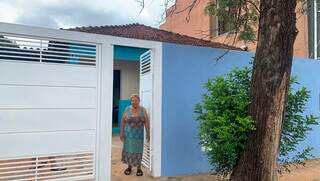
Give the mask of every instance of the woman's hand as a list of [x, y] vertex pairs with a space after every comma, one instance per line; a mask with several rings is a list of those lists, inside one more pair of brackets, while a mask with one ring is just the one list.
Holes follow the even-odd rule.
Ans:
[[123, 133], [120, 133], [120, 139], [123, 143], [124, 135]]

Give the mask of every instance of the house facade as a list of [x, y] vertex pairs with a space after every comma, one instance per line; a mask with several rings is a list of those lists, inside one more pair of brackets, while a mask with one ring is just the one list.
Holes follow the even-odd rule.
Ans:
[[[150, 116], [151, 139], [149, 143], [145, 142], [143, 165], [153, 177], [201, 173], [212, 169], [199, 143], [197, 115], [194, 111], [195, 105], [200, 102], [205, 89], [203, 85], [211, 78], [225, 74], [233, 68], [248, 65], [254, 53], [242, 51], [234, 47], [159, 30], [141, 25], [134, 25], [103, 27], [85, 27], [68, 30], [58, 30], [3, 23], [0, 23], [0, 101], [0, 145], [6, 145], [4, 149], [0, 149], [0, 160], [2, 164], [0, 172], [0, 180], [59, 180], [77, 181], [84, 180], [111, 181], [111, 146], [113, 124], [112, 115], [115, 99], [124, 100], [128, 99], [129, 91], [140, 92], [142, 105], [147, 109]], [[296, 58], [293, 62], [293, 75], [297, 75], [300, 83], [310, 91], [310, 98], [306, 106], [305, 114], [320, 115], [319, 92], [320, 83], [317, 77], [320, 67], [320, 61]], [[299, 146], [297, 152], [309, 145], [314, 148], [313, 155], [320, 158], [320, 146], [319, 141], [320, 129], [317, 124]], [[56, 170], [62, 161], [64, 170]], [[120, 78], [114, 71], [121, 71]], [[116, 82], [121, 86], [115, 87]], [[126, 85], [126, 81], [133, 83]], [[119, 95], [115, 98], [116, 91]]]
[[[129, 94], [139, 92], [142, 106], [146, 108], [150, 118], [151, 135], [150, 142], [145, 142], [143, 158], [143, 164], [149, 174], [155, 177], [163, 176], [161, 163], [162, 151], [161, 145], [162, 111], [162, 72], [163, 42], [216, 48], [225, 47], [224, 45], [136, 24], [131, 25], [119, 26], [84, 27], [66, 30], [59, 30], [4, 23], [0, 23], [0, 86], [1, 90], [0, 115], [1, 126], [0, 131], [0, 144], [7, 146], [0, 150], [0, 160], [2, 164], [0, 172], [0, 180], [72, 180], [72, 181], [89, 179], [99, 181], [111, 180], [111, 144], [113, 129], [120, 122], [113, 120], [122, 115], [119, 109], [128, 105]], [[231, 49], [238, 49], [233, 47], [227, 47]]]
[[[211, 0], [202, 0], [197, 2], [189, 14], [187, 7], [195, 0], [177, 0], [175, 5], [168, 9], [165, 22], [160, 27], [160, 29], [171, 31], [181, 34], [222, 43], [231, 44], [233, 43], [233, 38], [227, 37], [228, 33], [228, 28], [226, 22], [220, 21], [218, 17], [210, 15], [205, 11], [206, 7]], [[297, 28], [299, 32], [294, 45], [294, 56], [298, 57], [309, 58], [319, 57], [320, 49], [317, 45], [320, 39], [319, 36], [320, 31], [317, 25], [319, 22], [318, 20], [320, 15], [319, 10], [319, 4], [314, 1], [309, 1], [307, 12], [303, 13], [297, 13]], [[255, 51], [256, 47], [256, 43], [244, 43], [242, 40], [235, 43], [237, 47], [246, 48], [250, 51]], [[299, 4], [297, 8], [297, 11], [301, 9], [303, 5]]]
[[[127, 106], [131, 104], [129, 99], [131, 94], [140, 92], [139, 68], [140, 56], [149, 50], [145, 48], [122, 46], [114, 46], [114, 55], [113, 100], [113, 125], [112, 130], [113, 134], [119, 134], [122, 114]], [[122, 37], [164, 42], [202, 46], [216, 48], [226, 48], [236, 50], [241, 50], [238, 48], [225, 45], [226, 44], [212, 42], [207, 40], [203, 40], [189, 36], [177, 34], [167, 31], [162, 30], [136, 23], [135, 24], [108, 26], [83, 27], [79, 27], [67, 29], [68, 31], [72, 31], [90, 33], [105, 35], [117, 36]]]

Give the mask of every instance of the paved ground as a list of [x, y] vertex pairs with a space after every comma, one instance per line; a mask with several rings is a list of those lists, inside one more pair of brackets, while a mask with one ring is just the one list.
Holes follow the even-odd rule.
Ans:
[[280, 177], [279, 181], [320, 181], [320, 159], [315, 160], [309, 161], [308, 161], [305, 167], [302, 166], [298, 168], [293, 167], [290, 174], [286, 174]]
[[[171, 177], [153, 178], [146, 174], [142, 177], [135, 176], [135, 170], [133, 170], [132, 174], [129, 176], [124, 175], [123, 172], [127, 166], [120, 162], [121, 158], [121, 152], [122, 144], [119, 139], [119, 137], [113, 137], [112, 158], [112, 181], [222, 181], [214, 175], [207, 174], [203, 174], [188, 176]], [[305, 167], [293, 168], [290, 174], [286, 174], [280, 177], [279, 181], [320, 181], [320, 160], [308, 161]]]
[[132, 174], [128, 176], [123, 174], [123, 172], [126, 168], [126, 165], [122, 164], [120, 160], [121, 160], [121, 155], [122, 143], [119, 139], [119, 137], [113, 137], [112, 156], [112, 181], [205, 181], [209, 180], [211, 181], [215, 181], [217, 180], [216, 176], [205, 174], [189, 176], [179, 177], [169, 177], [157, 178], [153, 178], [147, 174], [146, 175], [146, 171], [144, 171], [144, 176], [140, 177], [135, 176], [136, 169], [133, 170]]

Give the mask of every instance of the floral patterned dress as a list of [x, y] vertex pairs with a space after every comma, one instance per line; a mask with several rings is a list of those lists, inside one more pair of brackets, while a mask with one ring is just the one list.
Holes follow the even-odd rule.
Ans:
[[144, 142], [144, 120], [145, 122], [144, 108], [140, 106], [140, 113], [138, 116], [134, 116], [132, 112], [132, 108], [131, 106], [126, 109], [126, 116], [124, 120], [124, 137], [123, 146], [122, 157], [121, 161], [126, 164], [133, 166], [141, 166], [141, 162], [142, 158]]

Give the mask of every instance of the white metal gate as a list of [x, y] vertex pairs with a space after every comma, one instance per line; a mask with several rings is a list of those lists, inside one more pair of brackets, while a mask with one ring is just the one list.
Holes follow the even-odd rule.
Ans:
[[142, 161], [142, 165], [146, 168], [151, 172], [152, 170], [152, 117], [152, 109], [153, 87], [153, 65], [152, 58], [153, 60], [153, 55], [151, 49], [140, 56], [140, 91], [141, 103], [144, 108], [146, 108], [150, 121], [150, 140], [149, 144], [146, 140], [146, 133], [145, 135], [144, 144], [144, 148]]
[[[99, 63], [101, 59], [101, 44], [85, 41], [74, 37], [62, 36], [53, 37], [52, 33], [59, 30], [48, 30], [48, 37], [31, 35], [36, 33], [17, 34], [0, 29], [0, 146], [0, 181], [15, 180], [35, 180], [72, 180], [97, 179], [97, 167], [99, 136], [98, 126], [99, 122], [99, 80]], [[46, 30], [39, 28], [39, 32], [43, 35]], [[0, 23], [2, 27], [7, 26]]]

